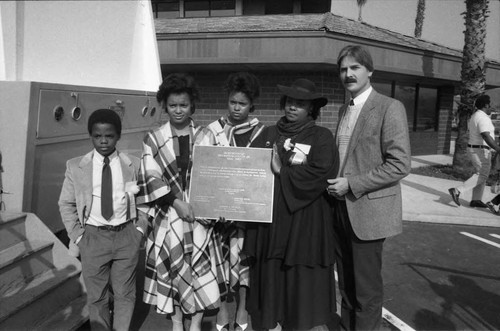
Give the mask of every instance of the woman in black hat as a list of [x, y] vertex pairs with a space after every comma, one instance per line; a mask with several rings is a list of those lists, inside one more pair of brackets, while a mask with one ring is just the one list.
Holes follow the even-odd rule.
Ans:
[[315, 120], [319, 115], [321, 107], [327, 105], [327, 99], [316, 92], [315, 84], [307, 79], [297, 79], [290, 87], [277, 85], [282, 94], [281, 107], [284, 113], [275, 126], [266, 128], [259, 143], [273, 150], [272, 168], [275, 175], [274, 207], [272, 224], [256, 224], [247, 229], [245, 251], [252, 259], [249, 290], [247, 300], [247, 308], [251, 316], [253, 329], [298, 329], [302, 330], [314, 328], [328, 330], [327, 324], [333, 321], [336, 310], [334, 273], [333, 217], [326, 192], [328, 178], [335, 177], [337, 173], [337, 152], [332, 133], [327, 129], [316, 125]]

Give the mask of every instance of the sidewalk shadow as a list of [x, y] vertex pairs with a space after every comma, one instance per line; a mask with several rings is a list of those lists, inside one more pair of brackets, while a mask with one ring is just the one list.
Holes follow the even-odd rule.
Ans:
[[[442, 300], [440, 312], [432, 311], [428, 309], [421, 309], [415, 314], [414, 321], [416, 330], [456, 330], [463, 327], [457, 327], [453, 321], [458, 321], [468, 329], [475, 330], [500, 330], [500, 295], [483, 289], [473, 279], [474, 277], [499, 281], [500, 277], [467, 272], [441, 267], [416, 263], [405, 263], [429, 283], [430, 287]], [[449, 272], [448, 278], [448, 282], [443, 282], [441, 278], [438, 283], [425, 276], [423, 272], [419, 271], [416, 267]]]
[[407, 179], [402, 179], [401, 182], [402, 184], [413, 188], [425, 193], [429, 193], [430, 194], [439, 196], [438, 200], [432, 200], [452, 207], [454, 206], [449, 203], [454, 203], [451, 197], [447, 191], [444, 192], [440, 190], [437, 190], [428, 186], [427, 186], [410, 181]]
[[[410, 181], [407, 179], [402, 179], [400, 184], [402, 184], [420, 191], [426, 193], [439, 196], [438, 200], [431, 200], [440, 203], [447, 206], [457, 208], [462, 208], [455, 205], [449, 193], [446, 188], [446, 191], [437, 190], [428, 186], [427, 186]], [[472, 209], [489, 214], [492, 213], [486, 208], [473, 208], [468, 206], [469, 202], [463, 199], [459, 199], [463, 207]]]

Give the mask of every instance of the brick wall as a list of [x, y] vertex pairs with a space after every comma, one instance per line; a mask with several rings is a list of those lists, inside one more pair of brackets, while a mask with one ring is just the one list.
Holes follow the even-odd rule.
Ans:
[[[274, 125], [283, 114], [279, 107], [279, 103], [281, 95], [276, 84], [290, 86], [295, 79], [300, 78], [307, 78], [314, 82], [320, 93], [327, 97], [329, 102], [326, 106], [322, 108], [320, 115], [317, 120], [317, 124], [329, 128], [333, 133], [335, 129], [337, 121], [339, 107], [344, 103], [344, 90], [339, 80], [333, 73], [319, 72], [254, 72], [261, 84], [261, 93], [259, 98], [255, 103], [255, 110], [252, 116], [258, 117], [260, 121], [267, 125]], [[210, 72], [192, 73], [200, 88], [201, 101], [196, 104], [196, 110], [193, 116], [194, 121], [201, 125], [207, 125], [222, 116], [227, 114], [227, 94], [223, 89], [223, 84], [229, 72], [214, 73]], [[168, 117], [162, 113], [162, 122], [167, 121]]]

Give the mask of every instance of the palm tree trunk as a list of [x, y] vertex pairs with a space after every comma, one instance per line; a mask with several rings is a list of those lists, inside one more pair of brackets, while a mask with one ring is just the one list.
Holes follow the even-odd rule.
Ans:
[[458, 132], [453, 160], [453, 167], [458, 169], [462, 168], [468, 163], [467, 150], [468, 135], [467, 130], [467, 122], [474, 110], [473, 104], [476, 98], [484, 92], [486, 83], [485, 76], [485, 53], [486, 31], [486, 21], [488, 10], [489, 0], [466, 0], [465, 25], [465, 41], [463, 51], [461, 74], [460, 94], [461, 98], [458, 110], [459, 117]]
[[418, 2], [417, 9], [417, 13], [415, 21], [415, 25], [414, 36], [417, 38], [421, 38], [425, 13], [425, 0], [419, 0]]
[[358, 21], [362, 22], [362, 7], [366, 4], [367, 0], [355, 0], [357, 1], [358, 9]]

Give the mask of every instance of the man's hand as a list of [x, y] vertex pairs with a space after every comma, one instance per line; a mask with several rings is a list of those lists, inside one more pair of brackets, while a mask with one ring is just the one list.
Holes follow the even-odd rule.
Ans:
[[336, 198], [338, 198], [342, 197], [347, 193], [349, 192], [349, 184], [347, 178], [341, 177], [333, 179], [329, 179], [326, 181], [330, 184], [327, 188], [327, 192], [332, 196]]
[[173, 206], [177, 213], [180, 218], [184, 220], [189, 222], [193, 222], [195, 221], [195, 217], [194, 212], [191, 205], [188, 203], [179, 199], [175, 199], [173, 203]]

